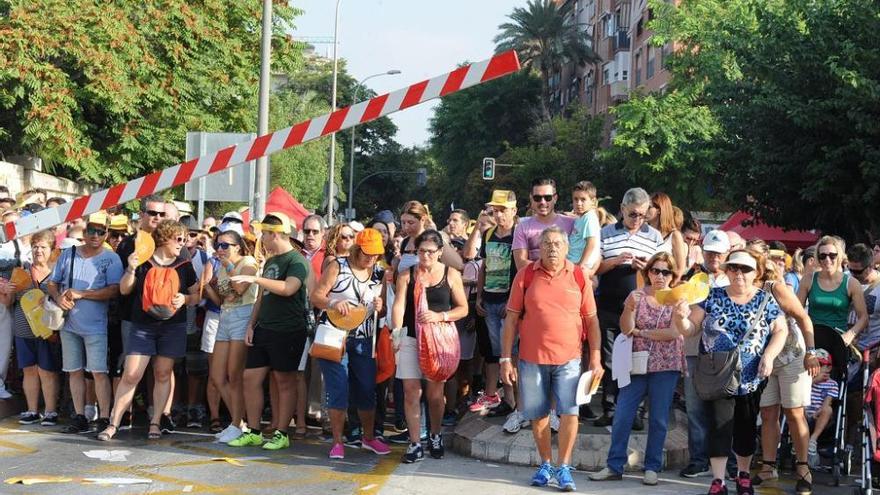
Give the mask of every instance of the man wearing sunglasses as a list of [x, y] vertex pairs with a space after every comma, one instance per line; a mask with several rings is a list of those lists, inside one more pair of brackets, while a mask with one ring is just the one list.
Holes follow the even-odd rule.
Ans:
[[100, 415], [94, 425], [100, 432], [109, 425], [112, 388], [108, 373], [108, 308], [109, 300], [119, 295], [119, 282], [123, 272], [122, 263], [117, 255], [103, 246], [107, 236], [109, 221], [108, 214], [96, 213], [89, 216], [86, 225], [84, 244], [65, 250], [58, 260], [49, 279], [47, 294], [68, 314], [61, 332], [63, 371], [68, 372], [71, 396], [76, 415], [65, 430], [69, 433], [80, 433], [89, 430], [89, 425], [84, 413], [86, 394], [85, 370], [93, 374]]
[[[603, 380], [602, 395], [603, 415], [595, 421], [595, 425], [604, 427], [612, 424], [618, 385], [612, 380], [611, 363], [613, 342], [620, 333], [619, 321], [627, 295], [637, 288], [637, 272], [644, 268], [647, 260], [656, 253], [663, 240], [661, 233], [646, 223], [645, 217], [651, 204], [650, 197], [643, 188], [631, 188], [624, 194], [620, 208], [620, 221], [602, 228], [600, 236], [600, 249], [602, 260], [597, 272], [600, 277], [599, 282], [598, 314], [602, 333], [602, 356], [605, 373]], [[634, 429], [641, 430], [643, 426], [641, 414], [636, 417]]]
[[573, 228], [575, 219], [556, 213], [555, 208], [558, 198], [555, 180], [548, 178], [538, 178], [532, 184], [530, 198], [530, 206], [533, 216], [521, 218], [515, 227], [512, 247], [514, 260], [517, 270], [540, 258], [540, 237], [542, 232], [549, 227], [556, 225], [569, 235]]
[[323, 247], [324, 243], [324, 235], [326, 228], [325, 220], [319, 215], [314, 214], [307, 216], [303, 221], [302, 236], [303, 244], [303, 254], [310, 263], [316, 278], [320, 278], [321, 272], [321, 268], [323, 264], [325, 255]]
[[847, 251], [847, 256], [849, 260], [849, 270], [852, 275], [862, 286], [864, 294], [865, 304], [868, 315], [868, 326], [860, 335], [858, 339], [858, 348], [863, 349], [874, 346], [880, 339], [880, 305], [878, 301], [880, 297], [880, 273], [874, 266], [872, 249], [866, 245], [861, 243], [851, 246]]

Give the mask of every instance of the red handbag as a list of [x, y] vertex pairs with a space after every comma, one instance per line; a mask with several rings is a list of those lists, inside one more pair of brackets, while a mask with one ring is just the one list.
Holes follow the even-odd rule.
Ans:
[[376, 339], [376, 362], [377, 368], [376, 379], [376, 383], [381, 383], [393, 377], [395, 373], [396, 365], [394, 349], [390, 330], [387, 326], [383, 326], [378, 332]]
[[416, 330], [419, 347], [419, 361], [422, 374], [431, 381], [442, 382], [450, 378], [457, 370], [460, 359], [460, 343], [458, 333], [454, 324], [450, 322], [439, 322], [423, 324], [418, 323], [419, 315], [428, 310], [425, 288], [417, 280], [414, 289]]

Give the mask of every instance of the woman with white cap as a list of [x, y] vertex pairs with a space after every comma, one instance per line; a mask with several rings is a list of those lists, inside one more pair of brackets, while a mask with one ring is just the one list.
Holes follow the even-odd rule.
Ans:
[[[672, 320], [673, 325], [683, 336], [701, 335], [699, 360], [707, 364], [712, 361], [725, 363], [738, 362], [740, 371], [732, 366], [731, 380], [723, 373], [713, 376], [701, 372], [703, 367], [698, 365], [694, 378], [707, 412], [709, 454], [713, 480], [708, 493], [712, 495], [724, 495], [728, 493], [724, 480], [726, 461], [732, 445], [737, 458], [738, 474], [736, 481], [738, 495], [754, 493], [749, 472], [751, 459], [756, 449], [757, 421], [761, 391], [765, 380], [772, 373], [774, 360], [784, 346], [787, 333], [786, 320], [773, 295], [755, 286], [755, 279], [762, 276], [764, 268], [752, 254], [744, 250], [732, 251], [723, 266], [730, 283], [728, 287], [711, 289], [708, 297], [701, 303], [690, 306], [683, 300], [676, 305]], [[717, 391], [728, 390], [710, 397], [703, 385], [714, 383], [712, 378], [717, 378]]]

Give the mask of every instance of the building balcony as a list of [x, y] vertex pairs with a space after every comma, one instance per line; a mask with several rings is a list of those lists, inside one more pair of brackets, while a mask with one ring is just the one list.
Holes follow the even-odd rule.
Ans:
[[628, 99], [629, 90], [628, 81], [617, 81], [610, 84], [610, 96], [611, 100], [615, 103], [625, 101]]
[[611, 37], [612, 42], [611, 47], [613, 52], [629, 50], [631, 46], [631, 40], [629, 35], [627, 31], [623, 30], [619, 30], [615, 36]]

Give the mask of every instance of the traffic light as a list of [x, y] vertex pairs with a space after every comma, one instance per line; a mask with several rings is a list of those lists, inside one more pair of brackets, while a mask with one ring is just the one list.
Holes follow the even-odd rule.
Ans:
[[495, 176], [495, 159], [487, 157], [483, 159], [482, 176], [483, 180], [493, 180]]

